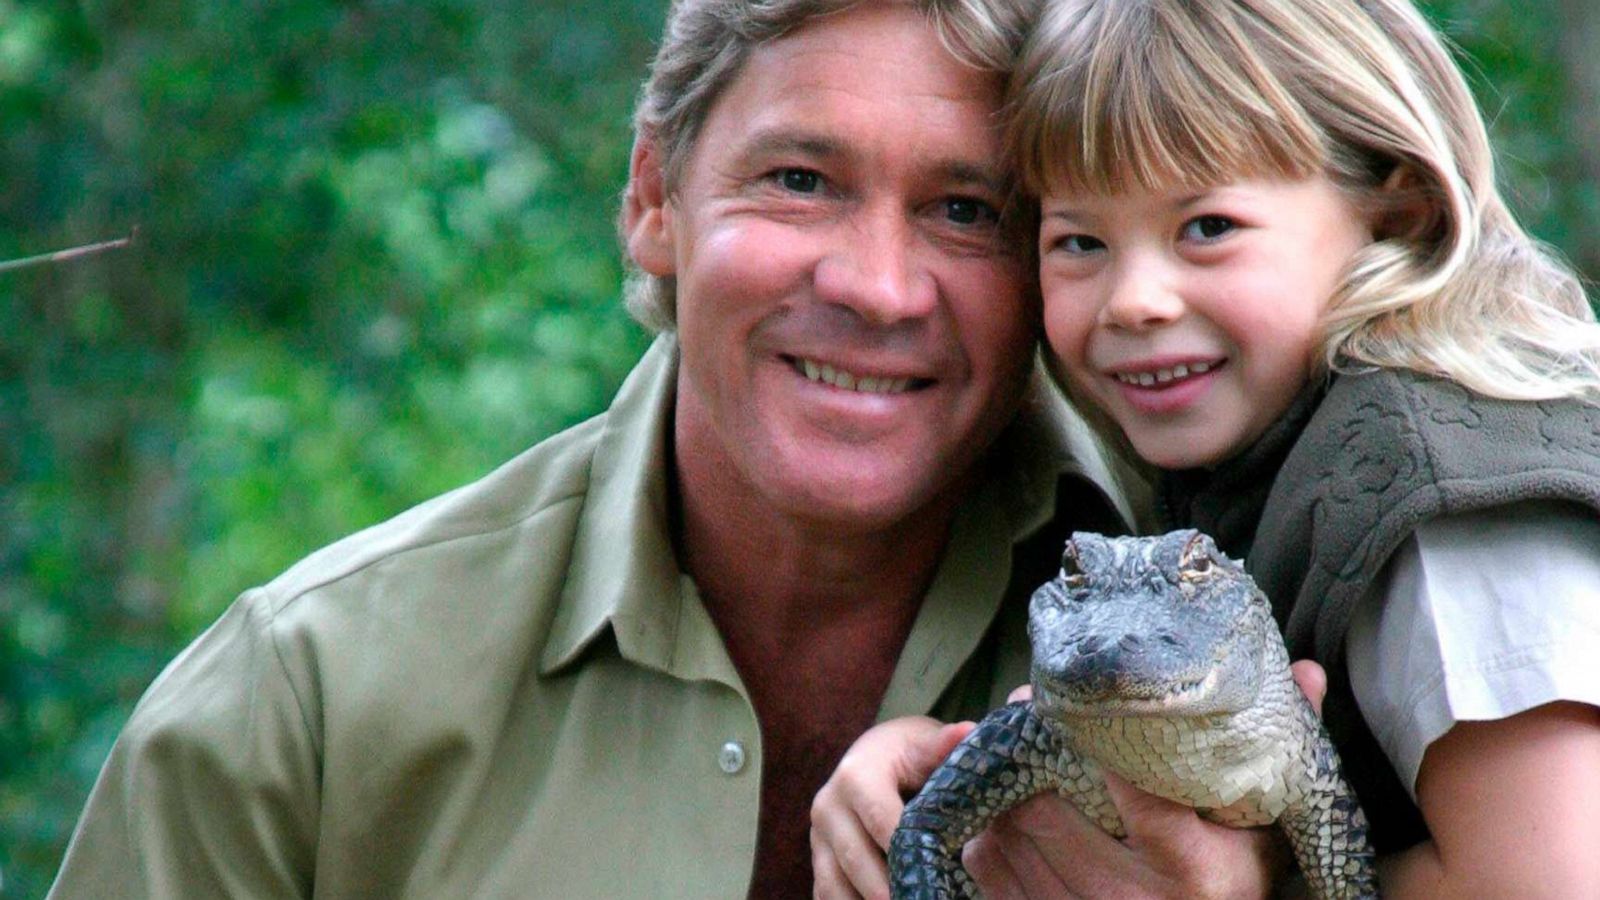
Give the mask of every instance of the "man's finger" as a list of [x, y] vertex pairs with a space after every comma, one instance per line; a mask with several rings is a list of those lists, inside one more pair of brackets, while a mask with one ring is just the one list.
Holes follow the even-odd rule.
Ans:
[[1185, 897], [1231, 897], [1260, 896], [1270, 889], [1274, 872], [1282, 860], [1274, 845], [1275, 831], [1267, 828], [1230, 828], [1203, 820], [1192, 808], [1139, 790], [1109, 771], [1105, 775], [1107, 790], [1121, 815], [1127, 832], [1126, 845], [1142, 856], [1149, 865], [1144, 871], [1171, 885], [1181, 885]]
[[1125, 889], [1132, 881], [1129, 852], [1115, 839], [1101, 829], [1059, 795], [1040, 795], [1000, 816], [983, 835], [968, 844], [962, 858], [986, 898], [1104, 896]]
[[1112, 772], [1103, 772], [1108, 793], [1121, 816], [1130, 841], [1145, 846], [1166, 848], [1183, 846], [1186, 840], [1202, 823], [1192, 808], [1137, 789]]

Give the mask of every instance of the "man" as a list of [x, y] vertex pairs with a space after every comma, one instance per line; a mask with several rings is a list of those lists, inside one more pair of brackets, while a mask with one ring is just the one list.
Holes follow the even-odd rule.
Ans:
[[54, 891], [57, 896], [560, 897], [810, 895], [809, 805], [844, 751], [875, 720], [915, 713], [975, 717], [1026, 678], [1022, 614], [1028, 592], [1056, 569], [1061, 527], [1116, 529], [1123, 518], [1065, 442], [1073, 429], [1031, 380], [1037, 316], [1029, 233], [1017, 231], [995, 118], [1003, 71], [1020, 39], [1024, 11], [1004, 0], [683, 2], [674, 10], [640, 110], [621, 233], [639, 277], [633, 303], [666, 328], [604, 415], [544, 442], [484, 479], [326, 549], [241, 599], [154, 683], [117, 744], [86, 809]]

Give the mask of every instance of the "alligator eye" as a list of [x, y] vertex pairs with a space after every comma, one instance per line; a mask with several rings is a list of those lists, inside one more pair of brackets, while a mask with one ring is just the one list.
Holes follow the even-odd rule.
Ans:
[[1202, 576], [1211, 572], [1215, 564], [1211, 542], [1200, 534], [1195, 534], [1186, 544], [1180, 558], [1180, 570], [1184, 576]]
[[1060, 577], [1066, 586], [1074, 588], [1083, 587], [1087, 582], [1087, 577], [1082, 566], [1075, 544], [1069, 540], [1065, 546], [1062, 558]]

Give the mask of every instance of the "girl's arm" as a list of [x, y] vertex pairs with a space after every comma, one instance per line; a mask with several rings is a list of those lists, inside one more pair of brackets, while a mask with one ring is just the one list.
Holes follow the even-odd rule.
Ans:
[[1373, 593], [1357, 607], [1345, 645], [1351, 680], [1361, 710], [1404, 783], [1410, 784], [1433, 839], [1379, 863], [1385, 896], [1600, 896], [1600, 717], [1600, 667], [1594, 656], [1600, 634], [1600, 525], [1591, 509], [1552, 501], [1528, 501], [1426, 522], [1389, 562]]
[[1600, 897], [1600, 728], [1600, 708], [1578, 703], [1557, 701], [1496, 721], [1459, 723], [1428, 747], [1416, 782], [1418, 800], [1434, 839], [1380, 862], [1380, 878], [1386, 897]]

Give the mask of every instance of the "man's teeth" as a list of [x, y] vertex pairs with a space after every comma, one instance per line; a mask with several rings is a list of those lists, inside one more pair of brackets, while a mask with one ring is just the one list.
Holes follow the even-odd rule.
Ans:
[[1212, 368], [1212, 364], [1201, 362], [1185, 365], [1181, 364], [1173, 367], [1138, 373], [1117, 373], [1115, 377], [1124, 384], [1146, 387], [1163, 384], [1192, 375], [1203, 374]]
[[837, 370], [830, 366], [801, 359], [800, 366], [807, 379], [818, 381], [843, 389], [866, 393], [886, 394], [906, 392], [912, 383], [912, 378], [880, 378], [856, 376], [848, 372]]

